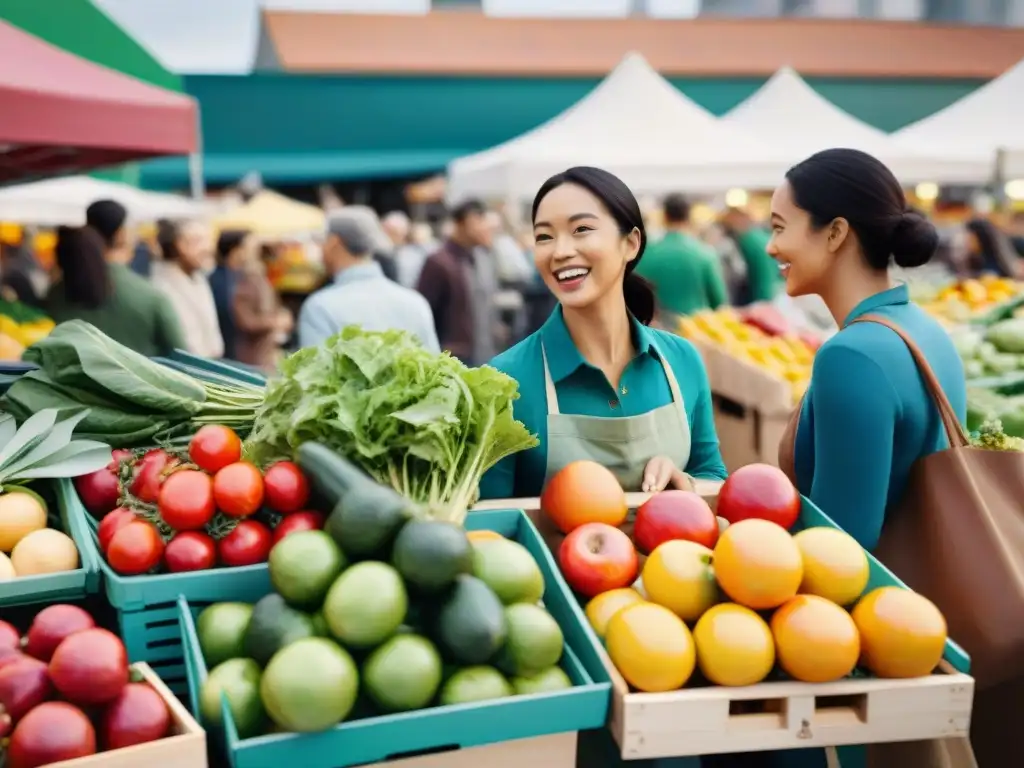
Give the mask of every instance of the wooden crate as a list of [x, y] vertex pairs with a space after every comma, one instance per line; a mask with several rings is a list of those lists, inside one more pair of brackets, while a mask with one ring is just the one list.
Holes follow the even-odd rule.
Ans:
[[172, 735], [157, 741], [52, 764], [48, 768], [156, 768], [207, 768], [206, 733], [148, 665], [140, 663], [132, 666], [142, 674], [143, 679], [159, 693], [170, 709], [172, 721]]
[[574, 731], [526, 739], [521, 739], [454, 751], [450, 751], [370, 765], [365, 768], [480, 768], [485, 765], [489, 768], [526, 768], [530, 766], [549, 768], [574, 768], [576, 763], [577, 735]]
[[731, 688], [714, 686], [654, 694], [632, 692], [602, 647], [598, 649], [613, 684], [610, 729], [625, 760], [750, 752], [905, 741], [965, 736], [969, 731], [975, 680], [942, 661], [938, 673], [923, 678], [895, 680], [868, 678], [847, 679], [831, 683], [767, 682], [751, 686]]

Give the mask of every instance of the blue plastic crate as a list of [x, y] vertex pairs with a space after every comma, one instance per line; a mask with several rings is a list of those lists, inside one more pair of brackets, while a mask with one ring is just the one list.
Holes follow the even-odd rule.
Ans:
[[[587, 622], [540, 536], [524, 513], [516, 509], [475, 513], [466, 524], [469, 530], [491, 529], [523, 544], [535, 557], [545, 578], [544, 604], [563, 630], [566, 647], [561, 665], [576, 685], [568, 690], [478, 703], [441, 707], [346, 722], [330, 730], [314, 734], [273, 734], [240, 741], [229, 712], [225, 707], [225, 728], [221, 738], [232, 768], [264, 768], [269, 765], [301, 764], [307, 768], [342, 768], [500, 742], [603, 727], [608, 713], [611, 685], [607, 673], [600, 667], [596, 649], [582, 626]], [[195, 607], [182, 598], [179, 607], [193, 713], [199, 716], [198, 697], [207, 673], [194, 627]]]
[[99, 562], [83, 519], [85, 512], [71, 483], [66, 481], [49, 481], [55, 493], [62, 529], [73, 539], [79, 552], [79, 568], [66, 572], [35, 576], [22, 577], [0, 583], [0, 606], [7, 608], [19, 605], [77, 600], [99, 590]]

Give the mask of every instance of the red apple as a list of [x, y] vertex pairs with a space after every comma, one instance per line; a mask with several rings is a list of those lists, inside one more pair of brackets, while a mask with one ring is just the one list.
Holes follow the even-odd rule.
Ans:
[[717, 514], [732, 524], [742, 520], [753, 518], [768, 520], [789, 530], [798, 519], [801, 507], [801, 496], [781, 469], [767, 464], [751, 464], [734, 471], [723, 484], [719, 492], [717, 504]]
[[629, 586], [636, 580], [639, 566], [637, 552], [630, 538], [619, 529], [604, 523], [587, 523], [573, 530], [563, 541], [559, 551], [559, 564], [568, 583], [578, 593], [589, 598], [610, 590]]
[[678, 490], [666, 490], [654, 495], [638, 508], [634, 524], [634, 540], [639, 550], [648, 554], [665, 541], [674, 540], [686, 540], [701, 544], [709, 549], [713, 549], [718, 540], [719, 526], [715, 515], [705, 500], [694, 492]]

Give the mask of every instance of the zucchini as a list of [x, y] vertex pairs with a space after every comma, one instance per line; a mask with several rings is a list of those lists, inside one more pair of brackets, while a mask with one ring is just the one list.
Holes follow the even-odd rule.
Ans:
[[309, 480], [314, 497], [319, 503], [318, 508], [328, 511], [333, 510], [344, 497], [352, 491], [358, 489], [373, 491], [381, 487], [359, 468], [330, 448], [318, 442], [304, 442], [296, 450], [296, 461]]

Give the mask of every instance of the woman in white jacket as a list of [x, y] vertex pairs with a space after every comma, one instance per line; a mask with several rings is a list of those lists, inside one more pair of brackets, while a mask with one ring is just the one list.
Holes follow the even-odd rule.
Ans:
[[164, 221], [159, 224], [157, 236], [163, 259], [153, 265], [152, 282], [169, 297], [177, 313], [186, 341], [187, 351], [208, 358], [221, 358], [224, 353], [224, 343], [220, 331], [215, 302], [205, 271], [212, 251], [209, 233], [201, 222], [172, 222]]

